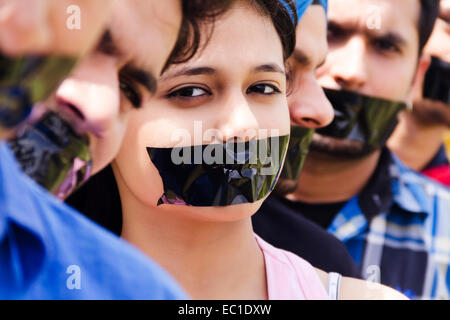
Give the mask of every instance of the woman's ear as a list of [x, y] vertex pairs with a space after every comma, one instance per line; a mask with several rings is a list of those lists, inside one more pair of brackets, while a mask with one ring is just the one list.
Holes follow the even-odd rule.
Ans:
[[422, 54], [419, 58], [418, 65], [415, 77], [413, 82], [411, 91], [409, 96], [409, 100], [411, 101], [418, 100], [422, 99], [423, 95], [423, 87], [425, 75], [431, 63], [431, 58], [432, 57], [427, 54], [423, 53]]

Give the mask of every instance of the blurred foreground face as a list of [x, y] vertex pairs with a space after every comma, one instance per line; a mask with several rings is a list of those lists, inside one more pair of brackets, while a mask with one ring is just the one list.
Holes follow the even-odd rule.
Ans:
[[5, 54], [10, 55], [43, 54], [62, 54], [72, 56], [77, 56], [86, 52], [97, 38], [109, 13], [111, 0], [0, 0], [0, 51]]
[[93, 173], [97, 172], [107, 165], [116, 155], [120, 147], [127, 124], [129, 114], [132, 109], [148, 108], [152, 107], [146, 103], [156, 90], [157, 80], [176, 42], [182, 17], [180, 0], [119, 0], [114, 2], [108, 30], [103, 36], [98, 47], [75, 69], [71, 76], [64, 81], [58, 89], [54, 100], [48, 103], [50, 107], [71, 119], [72, 124], [80, 134], [87, 134], [90, 139], [90, 148], [93, 160]]
[[[406, 101], [411, 89], [417, 67], [419, 46], [418, 27], [420, 4], [419, 0], [330, 0], [329, 5], [329, 14], [328, 37], [329, 52], [326, 62], [317, 72], [320, 84], [324, 87], [337, 90], [347, 90], [371, 96], [398, 101]], [[349, 141], [315, 134], [311, 147], [318, 151], [328, 153], [332, 155], [345, 154], [357, 154], [363, 147], [359, 141]]]
[[111, 2], [107, 0], [92, 1], [86, 0], [69, 1], [63, 0], [0, 0], [0, 135], [1, 139], [13, 134], [11, 130], [28, 117], [32, 107], [36, 102], [46, 99], [56, 88], [60, 81], [68, 75], [76, 63], [96, 42], [103, 29], [105, 21], [108, 16]]

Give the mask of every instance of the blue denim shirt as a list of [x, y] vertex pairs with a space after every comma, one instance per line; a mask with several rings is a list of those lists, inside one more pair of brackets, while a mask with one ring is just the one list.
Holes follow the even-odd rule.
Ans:
[[9, 149], [4, 143], [0, 143], [0, 299], [184, 299], [188, 297], [165, 271], [132, 246], [106, 230], [98, 226], [71, 208], [49, 194], [20, 171]]

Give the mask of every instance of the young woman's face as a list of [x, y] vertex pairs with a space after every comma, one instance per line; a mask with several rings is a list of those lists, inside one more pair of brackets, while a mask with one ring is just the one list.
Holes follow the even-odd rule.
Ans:
[[[264, 138], [261, 129], [266, 129], [269, 136], [289, 134], [289, 115], [286, 97], [286, 80], [281, 41], [269, 17], [264, 17], [255, 9], [240, 2], [216, 22], [210, 39], [206, 47], [187, 63], [170, 67], [162, 76], [158, 84], [157, 93], [147, 107], [143, 108], [132, 115], [122, 148], [113, 165], [121, 194], [125, 189], [145, 205], [156, 207], [158, 200], [163, 195], [163, 185], [159, 173], [149, 158], [146, 147], [170, 148], [181, 145], [188, 146], [229, 141], [246, 141], [253, 138]], [[251, 203], [220, 207], [189, 207], [177, 205], [161, 205], [159, 209], [173, 212], [179, 212], [208, 220], [236, 220], [254, 214], [264, 200]], [[203, 136], [206, 130], [217, 130], [216, 140]], [[190, 134], [189, 141], [174, 137], [178, 133]], [[279, 134], [270, 134], [271, 129], [277, 129]], [[206, 27], [202, 31], [204, 35], [210, 29]]]

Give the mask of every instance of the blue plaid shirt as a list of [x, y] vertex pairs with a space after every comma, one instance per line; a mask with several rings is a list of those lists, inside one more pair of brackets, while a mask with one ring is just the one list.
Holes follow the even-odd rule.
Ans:
[[[327, 230], [344, 242], [353, 258], [360, 266], [363, 277], [370, 280], [380, 282], [394, 288], [415, 299], [449, 299], [450, 277], [449, 267], [450, 259], [450, 191], [445, 188], [403, 165], [396, 157], [385, 151], [389, 161], [386, 162], [387, 179], [388, 183], [380, 184], [371, 192], [361, 193], [345, 204]], [[363, 196], [367, 198], [361, 202]]]

